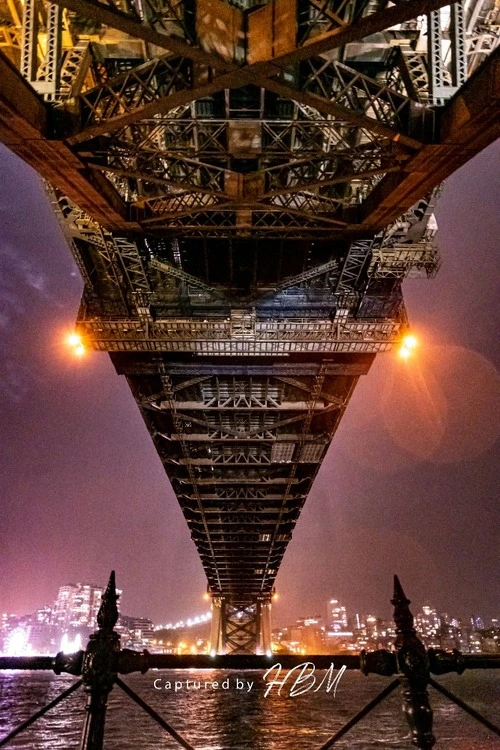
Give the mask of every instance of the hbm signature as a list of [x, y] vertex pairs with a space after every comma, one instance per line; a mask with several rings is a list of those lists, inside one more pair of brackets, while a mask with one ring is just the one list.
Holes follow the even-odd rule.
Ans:
[[287, 671], [283, 677], [281, 676], [282, 670], [282, 665], [278, 663], [274, 665], [264, 673], [263, 678], [267, 685], [265, 693], [266, 698], [275, 687], [279, 696], [285, 685], [290, 697], [298, 696], [309, 691], [317, 692], [324, 687], [325, 691], [329, 692], [333, 691], [333, 696], [335, 697], [338, 685], [346, 669], [344, 664], [335, 674], [335, 668], [332, 662], [321, 680], [315, 674], [316, 670], [313, 662], [305, 662]]

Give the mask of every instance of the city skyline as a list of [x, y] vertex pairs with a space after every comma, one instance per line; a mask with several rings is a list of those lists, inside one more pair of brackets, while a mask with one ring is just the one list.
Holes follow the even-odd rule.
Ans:
[[[498, 257], [495, 253], [495, 161], [498, 145], [480, 155], [447, 182], [437, 212], [444, 265], [435, 282], [411, 281], [404, 287], [410, 319], [421, 340], [418, 374], [430, 388], [428, 401], [394, 355], [379, 355], [370, 373], [361, 379], [300, 519], [277, 580], [276, 622], [296, 610], [298, 601], [310, 612], [334, 590], [348, 607], [359, 598], [367, 609], [389, 613], [393, 573], [398, 573], [411, 602], [440, 601], [445, 612], [458, 600], [468, 610], [494, 616], [498, 565], [496, 548], [496, 471], [499, 448], [494, 442], [498, 410], [498, 309], [495, 302]], [[115, 375], [107, 355], [90, 354], [72, 361], [62, 342], [75, 318], [82, 283], [47, 203], [42, 204], [43, 190], [29, 169], [2, 148], [6, 174], [0, 204], [5, 227], [2, 246], [3, 284], [1, 289], [3, 445], [1, 464], [4, 492], [3, 557], [8, 590], [2, 592], [0, 611], [33, 610], [35, 601], [43, 602], [54, 581], [104, 579], [115, 567], [119, 586], [126, 592], [125, 608], [162, 621], [188, 614], [193, 601], [202, 602], [206, 584], [188, 529], [124, 380]]]
[[[97, 615], [105, 587], [83, 582], [61, 585], [54, 602], [21, 617], [3, 614], [0, 619], [0, 654], [9, 655], [53, 654], [59, 650], [68, 653], [82, 649], [97, 626]], [[272, 649], [274, 653], [309, 654], [326, 654], [349, 653], [393, 647], [396, 634], [394, 620], [381, 618], [378, 613], [364, 612], [358, 606], [355, 612], [348, 612], [342, 601], [332, 598], [326, 602], [323, 614], [311, 614], [274, 626], [272, 633]], [[157, 652], [183, 654], [210, 653], [210, 612], [173, 624], [155, 623], [139, 614], [125, 614], [120, 608], [116, 630], [120, 637], [122, 647]], [[427, 648], [459, 649], [462, 653], [498, 653], [500, 646], [499, 617], [487, 621], [480, 613], [464, 620], [425, 604], [420, 609], [413, 607], [415, 629]]]
[[[51, 611], [54, 617], [54, 622], [64, 630], [78, 625], [76, 622], [69, 622], [68, 618], [61, 617], [60, 612], [74, 608], [81, 614], [81, 597], [92, 602], [86, 617], [81, 619], [80, 624], [84, 624], [88, 627], [96, 627], [96, 618], [100, 603], [100, 599], [107, 583], [67, 582], [58, 587], [56, 596], [53, 600], [41, 603], [31, 612], [0, 612], [1, 617], [12, 617], [20, 619], [36, 615], [38, 613]], [[353, 610], [348, 610], [342, 601], [334, 598], [329, 598], [318, 611], [305, 613], [303, 606], [292, 615], [292, 622], [308, 621], [311, 617], [325, 622], [327, 627], [336, 632], [348, 628], [348, 622], [354, 622], [359, 618], [374, 617], [379, 619], [379, 612], [368, 610], [358, 603]], [[498, 624], [500, 617], [500, 610], [489, 617], [484, 617], [480, 611], [470, 613], [464, 617], [456, 618], [434, 602], [424, 601], [420, 603], [411, 602], [410, 607], [416, 617], [421, 613], [431, 612], [441, 617], [449, 617], [453, 620], [468, 621], [480, 621], [485, 623], [480, 627], [487, 627], [488, 620]], [[156, 629], [180, 629], [209, 621], [209, 612], [205, 612], [200, 616], [198, 610], [183, 620], [159, 621], [153, 623]], [[120, 603], [124, 592], [118, 588], [118, 608], [121, 616], [131, 617], [130, 613], [125, 615]], [[135, 612], [132, 617], [146, 617], [143, 613]], [[283, 623], [277, 623], [275, 627], [284, 627]]]

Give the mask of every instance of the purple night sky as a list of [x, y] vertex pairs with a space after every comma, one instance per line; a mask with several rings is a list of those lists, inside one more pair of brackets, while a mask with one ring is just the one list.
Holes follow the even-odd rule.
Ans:
[[[277, 580], [279, 599], [273, 614], [278, 624], [306, 614], [324, 613], [327, 598], [341, 598], [351, 615], [357, 611], [388, 615], [393, 573], [398, 573], [415, 610], [427, 601], [448, 614], [498, 616], [499, 564], [498, 486], [500, 405], [499, 349], [497, 344], [499, 256], [498, 225], [500, 145], [495, 144], [447, 181], [437, 212], [443, 266], [435, 281], [409, 280], [404, 287], [410, 320], [422, 343], [416, 358], [404, 364], [395, 354], [379, 355], [369, 375], [361, 379], [300, 519]], [[70, 358], [63, 341], [75, 321], [82, 283], [39, 181], [30, 168], [0, 146], [1, 180], [0, 189], [0, 333], [0, 442], [2, 586], [0, 612], [26, 613], [54, 600], [59, 585], [73, 581], [104, 582], [115, 567], [124, 613], [147, 616], [157, 622], [195, 615], [206, 610], [204, 574], [181, 512], [125, 380], [116, 375], [107, 354], [88, 353], [81, 361]]]

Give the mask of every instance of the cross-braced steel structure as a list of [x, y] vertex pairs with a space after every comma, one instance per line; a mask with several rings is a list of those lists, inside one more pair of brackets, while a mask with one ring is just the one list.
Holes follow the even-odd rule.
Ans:
[[489, 0], [328, 0], [55, 0], [0, 0], [0, 138], [42, 174], [86, 285], [76, 327], [87, 345], [110, 353], [117, 370], [127, 378], [181, 506], [206, 572], [213, 606], [212, 650], [221, 653], [267, 652], [270, 648], [270, 603], [276, 574], [309, 490], [359, 376], [367, 372], [376, 353], [391, 349], [408, 327], [400, 286], [406, 276], [432, 277], [439, 267], [433, 210], [441, 181], [498, 135], [498, 8]]

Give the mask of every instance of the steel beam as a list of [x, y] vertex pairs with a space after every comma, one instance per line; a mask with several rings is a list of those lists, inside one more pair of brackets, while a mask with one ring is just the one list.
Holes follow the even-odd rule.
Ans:
[[499, 103], [500, 99], [500, 50], [496, 49], [470, 78], [463, 87], [443, 109], [440, 118], [440, 136], [435, 144], [425, 144], [412, 159], [406, 163], [402, 173], [388, 175], [379, 183], [360, 210], [360, 219], [369, 231], [379, 231], [395, 220], [480, 151], [500, 137]]
[[23, 10], [23, 24], [22, 37], [21, 60], [21, 71], [23, 76], [27, 81], [32, 82], [36, 81], [38, 66], [38, 42], [39, 20], [39, 9], [38, 0], [25, 0]]
[[446, 5], [448, 0], [406, 0], [393, 6], [365, 16], [347, 25], [313, 37], [305, 41], [301, 47], [273, 58], [272, 64], [283, 69], [295, 63], [320, 55], [348, 44], [368, 37], [396, 25], [409, 21]]
[[[262, 83], [266, 89], [273, 91], [283, 97], [303, 104], [314, 109], [322, 114], [332, 116], [338, 120], [350, 123], [374, 133], [413, 148], [417, 148], [422, 144], [420, 140], [409, 135], [399, 128], [389, 126], [375, 117], [360, 113], [360, 108], [350, 108], [338, 103], [334, 99], [293, 86], [278, 79], [269, 79]], [[422, 115], [426, 115], [426, 110], [422, 107]], [[427, 111], [428, 118], [432, 114]], [[349, 97], [353, 97], [352, 90]], [[424, 123], [424, 117], [420, 122]]]
[[[104, 123], [83, 128], [78, 127], [76, 132], [66, 134], [75, 143], [133, 122], [140, 118], [167, 111], [177, 106], [227, 88], [238, 88], [250, 83], [270, 89], [288, 98], [293, 98], [313, 107], [324, 107], [320, 111], [338, 116], [354, 117], [353, 113], [315, 95], [307, 94], [274, 79], [277, 74], [291, 65], [383, 30], [395, 24], [409, 20], [446, 4], [446, 0], [406, 0], [393, 7], [367, 16], [349, 25], [312, 40], [294, 51], [265, 62], [257, 62], [241, 67], [223, 61], [212, 53], [208, 53], [175, 37], [165, 37], [163, 46], [158, 38], [164, 36], [153, 31], [154, 37], [146, 40], [175, 52], [185, 58], [202, 62], [211, 67], [223, 67], [225, 72], [208, 82], [159, 98], [139, 110], [118, 115], [107, 123], [107, 131]], [[139, 21], [92, 0], [57, 0], [63, 5], [90, 17], [121, 29], [132, 35], [145, 39], [145, 26]], [[393, 139], [397, 134], [375, 122], [376, 132], [392, 133]], [[358, 123], [365, 119], [371, 124], [370, 118], [358, 118]], [[175, 50], [171, 44], [174, 39]]]
[[47, 19], [47, 28], [46, 55], [40, 70], [38, 70], [36, 81], [30, 81], [37, 92], [43, 95], [46, 101], [54, 101], [60, 86], [61, 58], [62, 52], [62, 15], [63, 11], [61, 7], [54, 3], [50, 3], [48, 8]]
[[129, 35], [178, 55], [191, 59], [201, 64], [224, 70], [228, 67], [227, 62], [220, 58], [214, 53], [208, 53], [199, 47], [177, 35], [172, 35], [160, 32], [151, 25], [142, 21], [138, 16], [118, 10], [114, 4], [101, 3], [95, 0], [54, 0], [58, 4], [78, 14], [106, 25], [112, 28], [117, 29]]
[[[220, 360], [203, 361], [195, 362], [176, 359], [176, 361], [166, 362], [165, 366], [170, 376], [193, 376], [206, 378], [215, 375], [251, 377], [258, 376], [271, 376], [282, 377], [299, 375], [304, 377], [315, 376], [320, 365], [312, 361], [276, 361], [263, 364], [251, 364], [247, 361], [241, 360], [229, 364]], [[354, 355], [342, 354], [337, 356], [331, 361], [326, 361], [324, 365], [326, 374], [350, 377], [355, 377], [367, 374], [374, 360], [375, 354]], [[151, 375], [157, 375], [158, 371], [157, 363], [148, 359], [146, 360], [140, 355], [120, 353], [119, 355], [111, 354], [111, 358], [118, 373], [129, 377]]]
[[49, 111], [31, 87], [0, 51], [0, 140], [37, 171], [42, 176], [103, 225], [116, 231], [131, 230], [138, 230], [139, 226], [136, 222], [128, 220], [128, 210], [120, 197], [109, 182], [102, 176], [89, 171], [79, 158], [63, 142], [50, 139]]
[[[301, 46], [282, 54], [277, 54], [268, 60], [256, 62], [250, 65], [243, 66], [239, 73], [244, 73], [240, 86], [254, 81], [247, 75], [250, 71], [269, 77], [293, 64], [360, 40], [398, 24], [406, 22], [449, 4], [449, 0], [406, 0], [392, 7], [368, 15], [349, 24], [309, 39]], [[238, 67], [225, 61], [213, 51], [207, 52], [199, 46], [190, 43], [177, 36], [168, 35], [157, 31], [150, 25], [141, 21], [138, 17], [120, 11], [96, 0], [56, 0], [59, 4], [82, 15], [95, 20], [178, 55], [194, 60], [211, 68], [226, 70]]]

